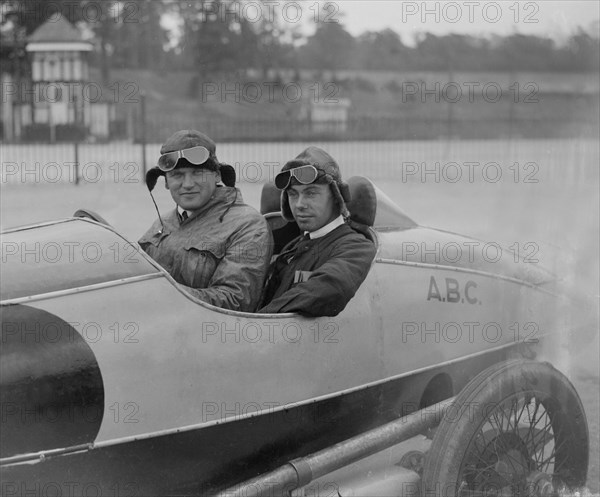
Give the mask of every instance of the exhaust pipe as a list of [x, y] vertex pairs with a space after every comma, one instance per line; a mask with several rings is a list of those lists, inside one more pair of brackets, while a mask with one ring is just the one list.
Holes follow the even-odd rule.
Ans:
[[274, 470], [231, 487], [219, 493], [217, 497], [273, 497], [279, 495], [287, 495], [293, 490], [304, 486], [316, 479], [357, 461], [412, 438], [427, 429], [437, 426], [456, 397], [452, 397], [441, 402], [425, 408], [339, 443], [304, 457], [293, 460]]

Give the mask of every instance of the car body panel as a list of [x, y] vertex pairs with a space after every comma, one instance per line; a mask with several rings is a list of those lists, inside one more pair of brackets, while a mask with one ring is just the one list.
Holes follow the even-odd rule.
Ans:
[[[481, 252], [485, 244], [457, 234], [419, 227], [384, 197], [372, 235], [379, 249], [368, 276], [344, 311], [336, 317], [307, 318], [293, 314], [249, 314], [221, 309], [195, 299], [135, 245], [108, 227], [82, 218], [12, 230], [2, 235], [18, 251], [3, 255], [2, 333], [2, 378], [3, 429], [1, 469], [5, 494], [20, 495], [24, 484], [77, 483], [76, 496], [93, 484], [104, 490], [118, 487], [126, 495], [158, 495], [176, 490], [185, 493], [211, 493], [453, 395], [486, 366], [520, 353], [524, 344], [533, 344], [560, 331], [566, 320], [575, 328], [585, 326], [585, 314], [570, 297], [561, 295], [552, 274], [516, 258], [509, 252]], [[19, 248], [50, 243], [64, 247], [77, 242], [78, 256], [66, 251], [53, 263], [22, 255]], [[93, 256], [80, 250], [91, 242], [99, 254]]]
[[62, 222], [48, 223], [34, 227], [10, 230], [2, 234], [2, 275], [3, 283], [0, 289], [0, 300], [4, 301], [13, 299], [108, 282], [112, 282], [119, 279], [158, 273], [158, 269], [141, 256], [138, 245], [129, 242], [112, 230], [108, 229], [99, 229], [99, 225], [82, 219], [70, 219]]

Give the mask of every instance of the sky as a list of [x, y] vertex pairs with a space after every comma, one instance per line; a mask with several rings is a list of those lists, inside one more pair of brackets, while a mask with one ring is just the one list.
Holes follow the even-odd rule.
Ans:
[[[477, 35], [506, 35], [516, 33], [548, 36], [559, 41], [566, 39], [580, 26], [589, 32], [598, 32], [600, 15], [600, 2], [596, 0], [568, 0], [564, 1], [547, 0], [529, 1], [525, 0], [489, 1], [468, 0], [464, 1], [350, 0], [340, 0], [333, 2], [320, 2], [319, 21], [323, 22], [327, 18], [340, 20], [347, 30], [355, 36], [369, 30], [379, 31], [385, 28], [391, 28], [399, 34], [404, 42], [409, 44], [418, 32], [429, 32], [439, 35], [454, 33]], [[308, 0], [308, 11], [305, 16], [311, 15], [314, 19], [317, 9], [312, 0]], [[290, 9], [289, 16], [293, 15]]]

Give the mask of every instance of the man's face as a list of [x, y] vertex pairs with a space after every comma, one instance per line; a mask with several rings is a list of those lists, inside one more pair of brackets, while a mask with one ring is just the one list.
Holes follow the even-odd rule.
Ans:
[[186, 210], [193, 211], [200, 209], [210, 200], [214, 193], [220, 180], [220, 173], [203, 168], [193, 167], [184, 167], [175, 169], [166, 173], [166, 186], [169, 190], [173, 199], [177, 205]]
[[289, 205], [293, 215], [300, 229], [304, 231], [312, 232], [319, 229], [335, 219], [339, 214], [329, 184], [310, 184], [308, 185], [293, 185], [289, 187], [287, 191], [289, 200]]

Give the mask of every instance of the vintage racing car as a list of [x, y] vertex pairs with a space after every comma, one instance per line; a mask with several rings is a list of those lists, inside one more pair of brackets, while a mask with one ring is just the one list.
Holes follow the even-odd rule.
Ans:
[[[588, 464], [588, 430], [582, 403], [568, 379], [548, 363], [537, 360], [550, 340], [586, 331], [586, 302], [562, 294], [556, 276], [502, 248], [449, 232], [418, 226], [366, 178], [350, 178], [353, 199], [348, 210], [379, 247], [367, 279], [344, 311], [336, 317], [309, 318], [293, 314], [253, 314], [220, 309], [193, 298], [135, 244], [128, 241], [94, 214], [82, 210], [73, 218], [7, 230], [2, 234], [1, 299], [1, 495], [255, 495], [300, 494], [328, 495], [548, 495], [562, 487], [574, 488], [585, 484]], [[263, 191], [262, 209], [272, 229], [277, 251], [298, 229], [279, 216], [277, 195], [267, 186]], [[417, 440], [419, 447], [383, 457], [387, 463], [361, 475], [352, 463], [400, 442]]]

